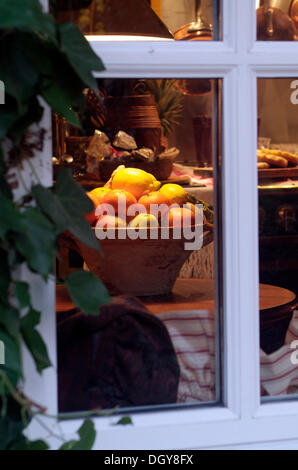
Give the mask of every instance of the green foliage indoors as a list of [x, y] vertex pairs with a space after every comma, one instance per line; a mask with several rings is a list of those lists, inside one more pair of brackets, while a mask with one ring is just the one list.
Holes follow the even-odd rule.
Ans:
[[[46, 411], [22, 394], [20, 386], [24, 377], [20, 343], [25, 344], [31, 354], [39, 373], [51, 365], [46, 346], [38, 330], [41, 314], [32, 306], [29, 285], [15, 279], [16, 268], [24, 266], [47, 282], [53, 275], [53, 261], [57, 251], [58, 235], [67, 230], [87, 245], [98, 249], [98, 243], [83, 215], [93, 209], [92, 203], [67, 171], [60, 172], [55, 187], [45, 188], [38, 180], [28, 189], [22, 179], [20, 170], [25, 159], [35, 173], [33, 156], [36, 149], [28, 137], [33, 125], [39, 127], [41, 137], [43, 133], [39, 123], [43, 114], [41, 98], [56, 112], [62, 115], [74, 126], [81, 126], [75, 111], [83, 108], [83, 89], [89, 87], [96, 90], [96, 82], [91, 72], [103, 70], [103, 65], [75, 25], [70, 23], [58, 24], [53, 17], [43, 12], [38, 0], [0, 0], [0, 77], [6, 88], [5, 105], [0, 105], [0, 308], [0, 339], [5, 345], [6, 364], [0, 366], [0, 450], [8, 449], [45, 450], [50, 446], [42, 440], [31, 442], [26, 439], [24, 430], [32, 419], [47, 419]], [[86, 314], [98, 314], [98, 307], [108, 301], [109, 297], [102, 283], [90, 273], [80, 272], [67, 278], [66, 284], [74, 300]], [[90, 419], [86, 419], [77, 433], [80, 439], [60, 444], [63, 450], [92, 448], [95, 438], [94, 426]], [[19, 200], [14, 199], [7, 177], [8, 171], [11, 167], [18, 176], [18, 183], [25, 186], [26, 194]], [[83, 294], [92, 291], [92, 296]]]
[[183, 96], [178, 87], [178, 81], [173, 79], [163, 79], [159, 80], [153, 79], [144, 80], [148, 92], [154, 96], [159, 116], [161, 123], [162, 133], [166, 138], [173, 132], [175, 127], [179, 124], [183, 107]]

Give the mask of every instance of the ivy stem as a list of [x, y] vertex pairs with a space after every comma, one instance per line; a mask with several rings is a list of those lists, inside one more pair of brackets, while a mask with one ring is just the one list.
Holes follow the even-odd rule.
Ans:
[[22, 398], [22, 397], [15, 389], [4, 371], [0, 370], [0, 376], [2, 379], [7, 388], [16, 402], [20, 404], [20, 406], [25, 407], [27, 408], [30, 413], [32, 413], [30, 408], [29, 405], [29, 401], [26, 399]]
[[88, 411], [83, 412], [67, 413], [58, 413], [56, 416], [45, 413], [44, 416], [51, 418], [62, 420], [69, 419], [79, 419], [86, 418], [94, 416], [108, 417], [111, 416], [116, 413], [119, 409], [119, 407], [116, 407], [111, 410], [107, 411], [97, 410], [96, 409]]

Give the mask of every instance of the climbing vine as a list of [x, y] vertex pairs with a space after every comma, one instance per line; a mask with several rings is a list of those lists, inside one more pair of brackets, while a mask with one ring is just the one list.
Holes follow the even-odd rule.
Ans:
[[[40, 374], [51, 365], [46, 345], [38, 330], [42, 313], [35, 308], [31, 297], [29, 284], [19, 277], [20, 268], [25, 268], [38, 275], [47, 283], [53, 276], [53, 261], [58, 252], [58, 237], [66, 229], [81, 241], [98, 251], [99, 245], [83, 214], [93, 210], [92, 203], [67, 170], [60, 170], [55, 187], [45, 187], [39, 179], [34, 156], [42, 151], [47, 130], [42, 128], [41, 121], [44, 111], [43, 100], [56, 112], [65, 117], [72, 126], [80, 127], [79, 113], [74, 111], [83, 109], [83, 90], [87, 87], [97, 92], [93, 71], [102, 71], [104, 67], [100, 59], [95, 55], [84, 37], [73, 23], [59, 24], [53, 16], [44, 13], [38, 0], [1, 0], [0, 5], [0, 80], [5, 84], [5, 104], [0, 105], [0, 313], [0, 344], [5, 345], [5, 363], [0, 366], [0, 449], [48, 449], [48, 444], [42, 440], [29, 441], [25, 431], [32, 419], [38, 420], [46, 428], [45, 418], [51, 418], [43, 407], [23, 394], [22, 387], [24, 376], [21, 347], [24, 343], [31, 355]], [[79, 271], [71, 274], [65, 281], [71, 296], [84, 313], [98, 315], [99, 307], [110, 299], [102, 283], [89, 272]], [[94, 424], [88, 415], [78, 432], [78, 439], [65, 443], [60, 435], [62, 450], [91, 448], [95, 439]], [[24, 164], [32, 170], [32, 181], [28, 183], [24, 176]], [[16, 197], [16, 191], [21, 188], [22, 197]]]

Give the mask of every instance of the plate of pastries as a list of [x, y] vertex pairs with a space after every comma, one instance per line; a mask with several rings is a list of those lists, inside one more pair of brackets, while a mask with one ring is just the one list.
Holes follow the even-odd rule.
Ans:
[[257, 165], [259, 172], [259, 177], [261, 172], [265, 176], [275, 177], [290, 176], [298, 176], [298, 155], [284, 150], [276, 149], [263, 148], [257, 150]]

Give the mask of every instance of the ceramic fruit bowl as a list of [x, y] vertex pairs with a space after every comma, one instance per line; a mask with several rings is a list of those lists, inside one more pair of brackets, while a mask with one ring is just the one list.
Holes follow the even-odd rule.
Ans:
[[[194, 230], [199, 226], [191, 226], [194, 235], [192, 240], [187, 234], [187, 240], [183, 235], [178, 238], [173, 229], [168, 227], [168, 233], [162, 232], [162, 228], [155, 229], [154, 234], [149, 236], [147, 228], [140, 229], [140, 236], [136, 239], [131, 239], [130, 227], [126, 229], [119, 228], [114, 231], [114, 239], [106, 238], [99, 241], [102, 254], [78, 241], [69, 234], [63, 234], [62, 243], [79, 252], [89, 270], [101, 279], [111, 294], [129, 294], [138, 296], [157, 295], [170, 293], [183, 265], [194, 249], [185, 249], [185, 244], [194, 241], [195, 237], [200, 233], [199, 247], [205, 246], [213, 240], [213, 233], [209, 230], [204, 231], [201, 226], [199, 231]], [[147, 239], [143, 239], [147, 233]]]

